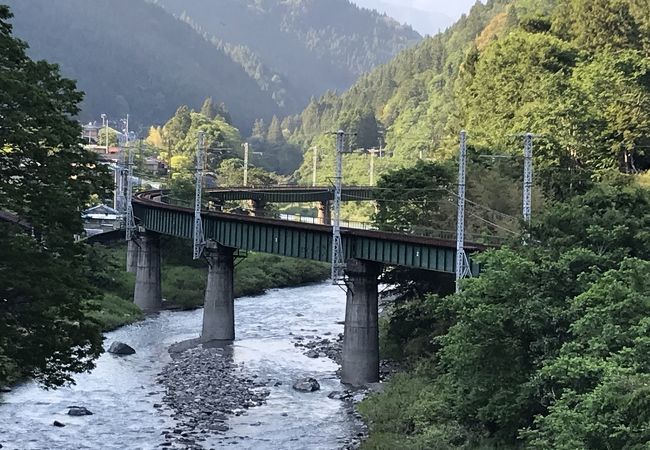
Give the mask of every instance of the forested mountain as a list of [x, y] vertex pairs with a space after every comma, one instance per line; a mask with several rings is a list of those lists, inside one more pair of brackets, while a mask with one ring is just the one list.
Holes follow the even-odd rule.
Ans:
[[16, 35], [29, 43], [31, 56], [60, 64], [63, 74], [78, 81], [78, 87], [86, 93], [80, 118], [84, 120], [97, 120], [100, 113], [107, 113], [110, 118], [122, 117], [128, 112], [136, 123], [146, 125], [166, 120], [182, 104], [188, 104], [198, 108], [206, 97], [213, 97], [215, 101], [227, 103], [235, 122], [241, 126], [248, 126], [255, 118], [273, 113], [277, 107], [270, 96], [263, 92], [241, 67], [228, 56], [198, 35], [187, 25], [175, 19], [160, 8], [140, 0], [58, 0], [54, 2], [46, 0], [6, 0], [13, 12]]
[[[16, 35], [29, 43], [31, 56], [60, 64], [63, 75], [75, 79], [86, 94], [80, 118], [84, 120], [97, 120], [100, 113], [107, 113], [112, 119], [129, 113], [138, 125], [162, 124], [182, 104], [198, 109], [205, 98], [212, 97], [216, 103], [225, 103], [233, 118], [234, 124], [246, 131], [250, 130], [255, 119], [295, 113], [304, 107], [312, 95], [320, 95], [328, 89], [344, 89], [350, 86], [362, 72], [388, 60], [400, 50], [418, 41], [418, 34], [384, 16], [354, 7], [346, 1], [312, 0], [305, 2], [250, 1], [188, 2], [189, 13], [180, 20], [159, 6], [145, 0], [56, 0], [5, 0], [15, 15], [13, 21]], [[174, 10], [174, 2], [168, 2], [169, 10]]]
[[[395, 156], [378, 162], [376, 169], [380, 171], [402, 165], [410, 165], [420, 157], [442, 159], [456, 151], [459, 131], [466, 127], [473, 147], [487, 151], [521, 153], [521, 141], [513, 136], [529, 131], [542, 135], [536, 153], [542, 165], [555, 166], [569, 163], [594, 169], [616, 167], [625, 170], [646, 169], [645, 155], [650, 133], [647, 111], [650, 104], [650, 78], [647, 59], [650, 50], [648, 0], [607, 1], [565, 0], [490, 0], [485, 4], [477, 3], [468, 14], [446, 32], [425, 40], [415, 48], [404, 51], [388, 64], [363, 77], [347, 92], [340, 96], [330, 93], [312, 102], [300, 116], [287, 118], [284, 123], [291, 142], [299, 143], [305, 148], [313, 144], [324, 150], [323, 177], [332, 176], [333, 141], [326, 133], [339, 128], [358, 133], [351, 145], [367, 148], [380, 145], [381, 134], [385, 145]], [[351, 156], [348, 160], [349, 181], [367, 182], [367, 163], [364, 158]], [[307, 154], [299, 175], [305, 178], [311, 177], [311, 154]]]
[[417, 43], [422, 37], [411, 28], [401, 25], [391, 18], [357, 6], [346, 0], [191, 0], [154, 0], [175, 15], [191, 24], [207, 38], [238, 61], [265, 91], [271, 92], [275, 100], [291, 112], [299, 110], [307, 104], [311, 96], [323, 94], [328, 89], [346, 90], [363, 74], [376, 66], [387, 62], [400, 51]]

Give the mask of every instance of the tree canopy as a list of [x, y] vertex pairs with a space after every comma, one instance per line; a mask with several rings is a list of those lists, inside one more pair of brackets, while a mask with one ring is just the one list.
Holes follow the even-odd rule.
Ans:
[[70, 380], [72, 373], [88, 370], [93, 367], [93, 361], [103, 349], [98, 325], [84, 314], [93, 289], [87, 281], [86, 251], [83, 245], [74, 243], [75, 236], [83, 233], [81, 212], [88, 204], [92, 195], [104, 196], [111, 183], [107, 171], [96, 163], [94, 156], [83, 149], [80, 141], [81, 127], [72, 117], [79, 112], [78, 105], [82, 98], [73, 81], [61, 77], [57, 66], [41, 61], [33, 61], [26, 56], [27, 45], [12, 36], [11, 15], [7, 7], [0, 5], [0, 101], [0, 210], [17, 215], [27, 226], [0, 224], [0, 299], [0, 385], [17, 376], [33, 376], [47, 385], [58, 385]]

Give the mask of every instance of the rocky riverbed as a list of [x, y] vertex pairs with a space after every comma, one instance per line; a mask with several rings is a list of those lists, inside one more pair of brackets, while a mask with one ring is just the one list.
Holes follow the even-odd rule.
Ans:
[[171, 416], [177, 421], [175, 428], [163, 431], [165, 439], [162, 447], [182, 446], [189, 449], [203, 449], [201, 442], [206, 441], [205, 434], [222, 434], [230, 429], [226, 422], [230, 416], [245, 415], [247, 409], [263, 405], [270, 392], [268, 388], [272, 380], [259, 380], [256, 375], [248, 375], [242, 366], [234, 363], [226, 348], [210, 348], [197, 347], [178, 353], [172, 353], [173, 361], [164, 368], [157, 381], [166, 388], [162, 403], [153, 406], [161, 409], [168, 408], [172, 410]]
[[[203, 449], [207, 435], [224, 435], [229, 429], [228, 420], [233, 417], [248, 415], [248, 410], [265, 404], [271, 390], [282, 385], [281, 381], [260, 377], [242, 365], [234, 362], [229, 348], [203, 348], [197, 342], [174, 346], [169, 349], [173, 359], [162, 371], [156, 381], [164, 387], [163, 403], [154, 405], [157, 409], [168, 410], [176, 425], [162, 433], [165, 440], [160, 446], [170, 448]], [[343, 450], [357, 449], [367, 436], [368, 430], [356, 408], [357, 404], [371, 393], [382, 389], [382, 384], [378, 384], [362, 388], [334, 390], [327, 392], [327, 398], [345, 402], [344, 410], [358, 426], [354, 436], [340, 436], [339, 441]], [[313, 334], [319, 330], [301, 330], [300, 334], [291, 334], [295, 347], [301, 350], [309, 359], [328, 358], [340, 364], [343, 339], [343, 335], [326, 332], [321, 336]], [[383, 382], [400, 368], [390, 361], [380, 361], [380, 378]], [[310, 379], [318, 386], [313, 389], [294, 389], [306, 392], [320, 389], [316, 380]], [[300, 379], [295, 385], [300, 385]]]
[[[393, 361], [381, 359], [379, 372], [380, 382], [369, 386], [352, 389], [344, 389], [340, 391], [333, 391], [328, 394], [329, 398], [343, 401], [347, 403], [346, 413], [352, 415], [360, 425], [360, 430], [356, 435], [346, 440], [343, 449], [347, 450], [359, 448], [361, 444], [368, 436], [368, 427], [355, 407], [369, 395], [383, 390], [383, 382], [388, 380], [391, 376], [401, 370], [400, 365]], [[310, 335], [299, 335], [293, 337], [295, 347], [303, 350], [305, 356], [312, 359], [323, 358], [328, 358], [340, 365], [344, 335], [340, 333], [334, 336], [330, 333], [325, 333], [324, 336]]]

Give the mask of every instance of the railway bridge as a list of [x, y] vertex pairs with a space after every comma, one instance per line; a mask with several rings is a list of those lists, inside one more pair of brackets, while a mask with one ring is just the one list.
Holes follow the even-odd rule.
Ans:
[[[378, 340], [378, 278], [384, 266], [397, 266], [453, 274], [456, 266], [456, 240], [436, 236], [420, 236], [364, 229], [342, 228], [341, 234], [346, 264], [347, 291], [342, 362], [342, 382], [354, 385], [378, 382], [379, 355]], [[207, 243], [204, 255], [209, 264], [204, 307], [201, 342], [232, 341], [235, 337], [233, 274], [235, 254], [240, 250], [265, 253], [331, 263], [332, 245], [332, 230], [326, 213], [321, 214], [321, 223], [307, 223], [250, 215], [241, 215], [203, 209], [201, 214], [205, 239]], [[154, 311], [162, 307], [161, 280], [160, 236], [164, 235], [187, 239], [193, 239], [194, 209], [167, 203], [167, 192], [158, 190], [136, 194], [131, 201], [139, 232], [128, 253], [136, 272], [134, 301], [143, 311]], [[212, 190], [207, 197], [216, 203], [234, 200], [246, 200], [257, 203], [258, 214], [264, 204], [271, 202], [320, 202], [325, 210], [334, 194], [327, 188], [285, 188], [231, 189]], [[373, 188], [345, 188], [344, 199], [350, 200], [373, 199]], [[470, 244], [465, 246], [468, 253], [484, 251], [485, 246]], [[478, 265], [471, 263], [472, 272], [478, 274]]]

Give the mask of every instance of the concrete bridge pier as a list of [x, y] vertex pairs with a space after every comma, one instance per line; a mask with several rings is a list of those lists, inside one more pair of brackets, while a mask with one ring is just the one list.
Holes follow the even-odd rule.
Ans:
[[327, 225], [331, 225], [331, 212], [330, 201], [328, 200], [326, 201], [322, 201], [318, 203], [318, 219], [320, 224]]
[[251, 215], [255, 217], [263, 217], [267, 214], [265, 208], [267, 204], [265, 201], [261, 200], [250, 200], [251, 210]]
[[158, 234], [148, 232], [141, 235], [137, 261], [136, 278], [134, 296], [134, 303], [144, 311], [149, 312], [156, 311], [160, 309], [162, 305], [161, 280], [161, 265], [160, 238]]
[[379, 348], [378, 325], [378, 277], [382, 266], [377, 263], [352, 259], [347, 262], [346, 274], [349, 280], [346, 303], [346, 310], [342, 358], [342, 367], [341, 378], [343, 383], [358, 386], [379, 381]]
[[137, 273], [137, 269], [139, 249], [140, 245], [136, 239], [133, 239], [129, 241], [128, 240], [127, 249], [126, 269], [128, 273]]
[[235, 249], [227, 247], [214, 243], [209, 243], [205, 250], [205, 255], [209, 265], [204, 304], [203, 320], [201, 342], [222, 341], [233, 341], [235, 337], [234, 296], [234, 255]]

